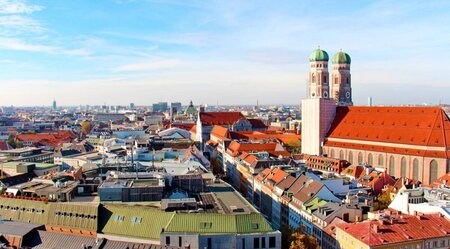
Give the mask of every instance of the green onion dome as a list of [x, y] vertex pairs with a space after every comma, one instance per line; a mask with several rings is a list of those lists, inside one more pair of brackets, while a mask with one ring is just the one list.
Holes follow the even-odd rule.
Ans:
[[310, 62], [317, 61], [328, 61], [329, 59], [329, 57], [326, 51], [322, 50], [319, 48], [318, 48], [311, 53], [309, 58]]
[[349, 64], [351, 63], [351, 59], [349, 55], [347, 53], [340, 51], [333, 56], [332, 61], [333, 64]]

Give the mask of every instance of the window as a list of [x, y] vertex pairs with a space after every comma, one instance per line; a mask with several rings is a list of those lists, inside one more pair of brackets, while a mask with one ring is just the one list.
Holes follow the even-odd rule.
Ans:
[[401, 177], [406, 178], [407, 170], [407, 161], [405, 157], [402, 157], [401, 162]]
[[419, 162], [417, 158], [413, 160], [413, 179], [418, 180], [419, 178]]
[[276, 237], [269, 237], [269, 248], [272, 248], [276, 247]]
[[353, 154], [350, 150], [348, 157], [348, 161], [352, 164], [353, 164]]
[[334, 158], [335, 157], [334, 152], [334, 150], [332, 149], [330, 149], [330, 158]]
[[212, 238], [208, 238], [207, 241], [207, 249], [212, 249]]
[[382, 154], [380, 154], [378, 158], [378, 166], [382, 166], [380, 167], [384, 166], [384, 158]]
[[258, 223], [253, 223], [251, 225], [253, 230], [254, 229], [258, 229], [259, 225], [258, 227]]
[[312, 83], [315, 83], [315, 74], [312, 74]]
[[430, 169], [429, 178], [429, 182], [430, 184], [437, 180], [438, 176], [438, 165], [436, 161], [437, 160], [432, 160], [430, 163]]
[[245, 239], [246, 238], [242, 238], [242, 249], [245, 249], [246, 248], [245, 244], [246, 246]]
[[[260, 239], [262, 240], [261, 243], [261, 248], [266, 248], [266, 239], [267, 238], [263, 237]], [[444, 243], [445, 245], [445, 242]]]
[[165, 241], [166, 239], [166, 245], [170, 245], [170, 237], [168, 236], [167, 235]]
[[358, 164], [362, 164], [363, 162], [363, 156], [362, 152], [359, 152], [358, 155]]
[[344, 154], [343, 150], [340, 150], [339, 154], [339, 158], [340, 160], [344, 160], [345, 158], [344, 159]]
[[258, 249], [260, 248], [259, 242], [259, 238], [254, 238], [253, 247], [253, 248]]
[[178, 241], [179, 247], [182, 247], [182, 238], [183, 237], [179, 236]]
[[140, 217], [132, 217], [131, 222], [134, 223], [141, 223], [142, 222], [142, 218]]
[[201, 222], [200, 224], [200, 228], [203, 229], [211, 229], [212, 225], [212, 223], [208, 222]]
[[394, 156], [390, 156], [389, 163], [389, 173], [391, 176], [395, 176], [395, 160]]
[[368, 156], [368, 160], [367, 160], [369, 165], [373, 166], [373, 157], [371, 153], [369, 153]]

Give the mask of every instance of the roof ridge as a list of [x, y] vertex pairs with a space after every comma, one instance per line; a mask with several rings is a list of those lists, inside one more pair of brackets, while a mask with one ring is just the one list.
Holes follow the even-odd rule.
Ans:
[[445, 149], [445, 156], [448, 160], [449, 157], [447, 152], [448, 148], [448, 146], [446, 136], [445, 128], [444, 125], [445, 127], [444, 117], [448, 119], [448, 117], [447, 115], [442, 108], [440, 108], [441, 122], [441, 127], [444, 137], [444, 141], [443, 141]]
[[431, 126], [430, 132], [426, 141], [426, 147], [428, 147], [424, 150], [428, 151], [428, 148], [430, 143], [431, 137], [434, 131], [435, 126], [436, 128], [436, 123], [438, 122], [439, 118], [439, 112], [437, 116], [436, 114], [435, 120], [432, 127]]

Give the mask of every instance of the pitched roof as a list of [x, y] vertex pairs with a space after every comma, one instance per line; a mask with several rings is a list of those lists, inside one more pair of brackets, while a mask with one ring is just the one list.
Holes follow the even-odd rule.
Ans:
[[237, 156], [240, 152], [249, 152], [268, 151], [266, 152], [272, 151], [276, 151], [279, 144], [275, 142], [261, 143], [244, 143], [236, 141], [232, 141], [229, 146], [227, 150], [227, 153], [233, 156]]
[[235, 123], [239, 120], [242, 119], [246, 119], [244, 115], [240, 112], [200, 112], [200, 120], [203, 125], [231, 125]]
[[230, 134], [229, 129], [226, 128], [219, 125], [214, 125], [212, 130], [210, 134], [221, 138], [230, 138]]
[[[395, 144], [435, 147], [443, 147], [448, 149], [450, 145], [450, 120], [441, 107], [338, 107], [335, 118], [328, 133], [328, 139], [342, 139]], [[449, 157], [448, 153], [444, 153], [447, 158]], [[377, 150], [381, 149], [373, 147]], [[334, 146], [329, 144], [326, 145]]]
[[343, 170], [340, 174], [343, 175], [353, 176], [356, 180], [365, 174], [365, 167], [360, 165], [351, 165], [349, 166]]
[[[109, 205], [103, 205], [100, 209], [99, 231], [102, 233], [121, 236], [159, 240], [161, 231], [171, 220], [175, 213], [171, 212], [163, 212], [158, 209], [150, 207], [108, 204]], [[140, 222], [133, 222], [133, 217], [141, 218]]]
[[450, 187], [450, 173], [447, 173], [445, 174], [439, 178], [434, 182], [430, 184], [430, 187], [437, 187], [443, 185], [447, 187]]
[[355, 223], [338, 224], [337, 227], [344, 231], [363, 243], [370, 246], [387, 245], [387, 244], [404, 242], [414, 240], [428, 239], [442, 237], [447, 237], [450, 232], [450, 221], [445, 217], [440, 214], [425, 214], [418, 216], [404, 214], [394, 217], [387, 222], [372, 220], [363, 222]]
[[252, 128], [256, 129], [254, 128], [261, 129], [266, 129], [267, 127], [262, 120], [258, 119], [254, 119], [252, 118], [247, 120], [251, 123], [252, 127]]
[[176, 214], [165, 229], [165, 232], [173, 232], [213, 234], [221, 234], [230, 233], [237, 234], [260, 233], [270, 233], [274, 231], [266, 220], [261, 215], [256, 213], [248, 214], [236, 214], [232, 215], [216, 214], [183, 214]]
[[25, 222], [30, 222], [38, 224], [43, 224], [76, 229], [96, 231], [98, 222], [97, 218], [98, 212], [98, 205], [86, 204], [62, 203], [48, 203], [34, 200], [13, 198], [0, 197], [0, 214], [6, 219]]

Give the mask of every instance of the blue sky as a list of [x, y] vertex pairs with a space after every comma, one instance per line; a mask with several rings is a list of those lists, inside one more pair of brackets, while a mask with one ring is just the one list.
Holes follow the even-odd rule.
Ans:
[[368, 95], [373, 97], [375, 104], [391, 105], [450, 102], [450, 68], [448, 61], [450, 54], [450, 1], [261, 1], [115, 0], [0, 0], [0, 105], [50, 105], [54, 97], [60, 105], [97, 104], [126, 104], [133, 102], [139, 105], [146, 105], [158, 101], [180, 101], [186, 104], [192, 99], [196, 104], [254, 104], [258, 98], [261, 104], [297, 104], [305, 95], [309, 53], [319, 45], [331, 55], [341, 49], [349, 53], [352, 58], [353, 95], [355, 104], [366, 105]]

